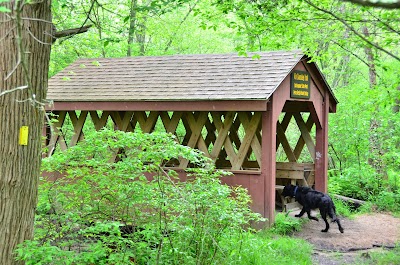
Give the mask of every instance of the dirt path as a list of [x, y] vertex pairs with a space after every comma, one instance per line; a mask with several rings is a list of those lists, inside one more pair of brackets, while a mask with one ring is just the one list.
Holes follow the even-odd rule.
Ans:
[[328, 233], [323, 233], [319, 231], [326, 227], [322, 219], [318, 222], [314, 221], [310, 221], [303, 225], [302, 231], [295, 233], [294, 236], [302, 238], [314, 245], [315, 252], [314, 255], [314, 264], [329, 265], [357, 263], [357, 259], [362, 255], [368, 258], [368, 252], [373, 251], [382, 247], [394, 247], [396, 243], [400, 243], [400, 218], [396, 218], [388, 214], [378, 213], [368, 214], [358, 216], [353, 219], [340, 218], [342, 225], [345, 230], [343, 234], [340, 233], [336, 224], [332, 223]]

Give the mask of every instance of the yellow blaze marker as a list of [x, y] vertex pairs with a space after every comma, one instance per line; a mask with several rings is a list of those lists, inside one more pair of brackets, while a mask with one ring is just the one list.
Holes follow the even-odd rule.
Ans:
[[22, 126], [20, 129], [19, 141], [19, 145], [28, 145], [28, 126]]

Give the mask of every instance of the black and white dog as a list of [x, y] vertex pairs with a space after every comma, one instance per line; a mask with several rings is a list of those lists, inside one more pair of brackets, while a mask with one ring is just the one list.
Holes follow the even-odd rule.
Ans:
[[305, 212], [307, 212], [308, 218], [314, 220], [318, 221], [318, 218], [311, 216], [310, 211], [317, 208], [319, 209], [322, 219], [325, 221], [326, 227], [325, 229], [321, 230], [321, 232], [327, 232], [330, 226], [327, 220], [327, 215], [331, 218], [332, 222], [336, 222], [338, 224], [339, 230], [343, 234], [344, 230], [340, 223], [340, 220], [336, 216], [336, 211], [335, 206], [332, 200], [328, 195], [318, 191], [312, 189], [308, 187], [295, 186], [291, 185], [286, 185], [283, 190], [282, 196], [286, 197], [290, 196], [295, 198], [297, 202], [303, 206], [301, 212], [295, 217], [300, 217], [304, 215]]

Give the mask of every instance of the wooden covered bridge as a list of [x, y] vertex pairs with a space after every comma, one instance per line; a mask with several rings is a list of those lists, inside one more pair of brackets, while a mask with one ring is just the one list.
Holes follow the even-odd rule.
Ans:
[[[132, 131], [140, 127], [143, 132], [151, 132], [156, 128], [176, 134], [181, 144], [199, 149], [215, 161], [218, 168], [232, 171], [234, 175], [223, 179], [228, 185], [240, 185], [247, 188], [253, 200], [252, 208], [273, 222], [276, 199], [276, 185], [290, 182], [304, 185], [315, 186], [316, 190], [327, 191], [328, 113], [336, 111], [337, 101], [317, 66], [300, 51], [259, 52], [245, 57], [236, 54], [202, 55], [188, 55], [91, 59], [80, 59], [50, 79], [47, 97], [54, 103], [47, 109], [58, 116], [58, 122], [53, 125], [53, 135], [47, 128], [49, 156], [56, 150], [64, 150], [84, 138], [85, 124], [98, 130], [110, 122], [119, 130]], [[176, 167], [183, 171], [189, 164], [183, 159]], [[294, 126], [299, 134], [287, 133]], [[277, 151], [281, 154], [277, 163]]]

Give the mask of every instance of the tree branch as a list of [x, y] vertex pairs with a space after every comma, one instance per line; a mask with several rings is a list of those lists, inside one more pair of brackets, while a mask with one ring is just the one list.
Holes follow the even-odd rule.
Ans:
[[93, 26], [91, 25], [85, 25], [87, 26], [82, 26], [78, 28], [74, 28], [60, 31], [56, 31], [54, 35], [54, 36], [57, 40], [59, 38], [72, 36], [78, 34], [83, 33], [89, 31], [87, 30]]
[[308, 0], [305, 0], [305, 2], [316, 9], [329, 15], [333, 17], [343, 24], [357, 36], [361, 39], [368, 44], [385, 53], [395, 59], [399, 61], [400, 61], [400, 57], [399, 57], [387, 50], [369, 40], [364, 36], [361, 34], [349, 24], [344, 20], [336, 15], [332, 12], [321, 8], [315, 5], [315, 4]]
[[400, 9], [400, 1], [395, 1], [391, 3], [379, 1], [360, 0], [342, 0], [342, 1], [351, 3], [363, 6], [376, 7], [387, 9]]

